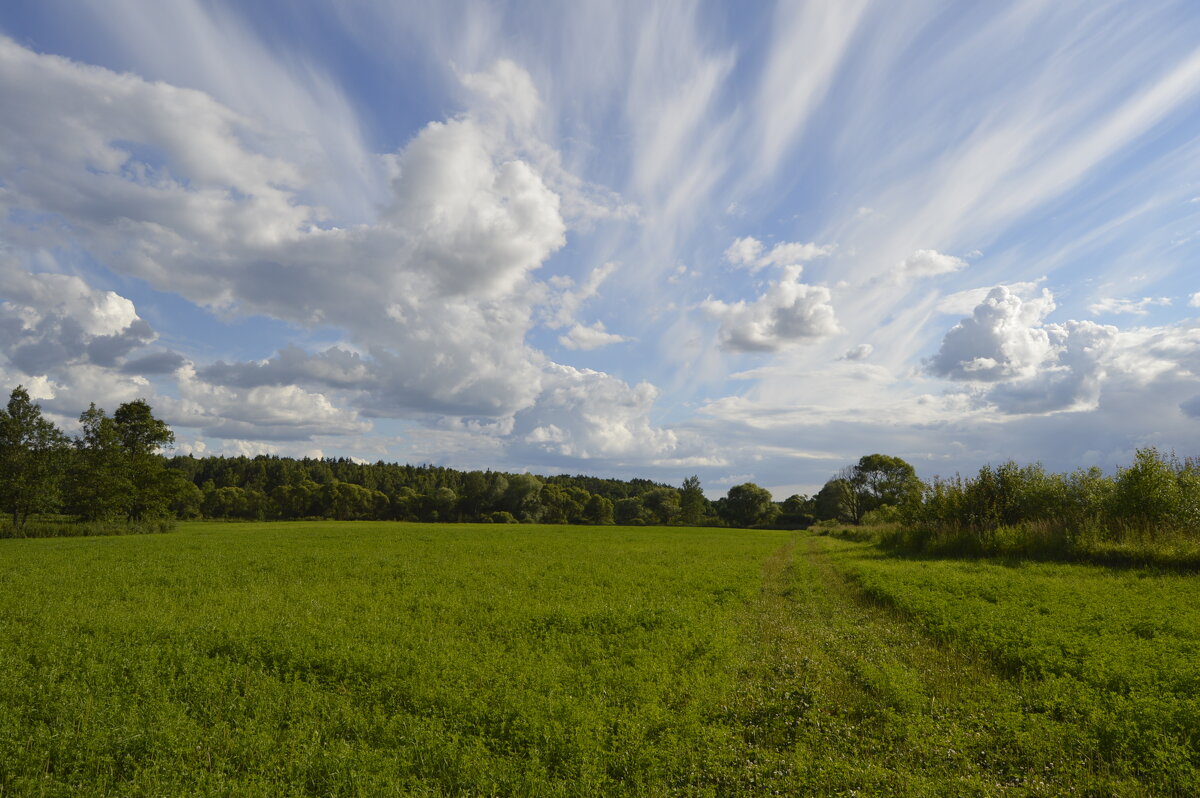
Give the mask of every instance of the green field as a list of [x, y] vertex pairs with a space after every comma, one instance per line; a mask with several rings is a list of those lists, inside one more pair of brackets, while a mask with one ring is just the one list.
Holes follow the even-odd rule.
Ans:
[[799, 533], [711, 529], [363, 523], [189, 524], [168, 535], [0, 541], [0, 795], [651, 795], [846, 794], [983, 795], [1192, 795], [1200, 793], [1199, 576], [1074, 565], [1038, 565], [887, 558], [868, 545]]

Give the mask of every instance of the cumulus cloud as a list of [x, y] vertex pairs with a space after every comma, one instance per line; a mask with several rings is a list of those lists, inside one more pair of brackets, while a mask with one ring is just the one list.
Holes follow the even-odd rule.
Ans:
[[132, 302], [114, 292], [95, 290], [80, 278], [72, 275], [27, 272], [10, 259], [0, 260], [0, 334], [0, 348], [15, 367], [31, 376], [52, 374], [71, 364], [114, 365], [132, 351], [154, 340], [157, 336], [147, 323], [139, 317]]
[[1050, 291], [1022, 296], [1007, 286], [998, 286], [975, 308], [971, 316], [961, 321], [946, 334], [938, 353], [925, 364], [930, 373], [956, 380], [991, 384], [984, 394], [987, 400], [1006, 413], [1046, 413], [1090, 409], [1096, 407], [1109, 358], [1117, 342], [1117, 328], [1088, 321], [1069, 321], [1064, 324], [1046, 324], [1045, 317], [1056, 308]]
[[726, 261], [733, 265], [748, 269], [753, 272], [769, 266], [789, 266], [805, 263], [818, 257], [829, 255], [834, 250], [832, 245], [821, 246], [813, 243], [781, 242], [765, 253], [762, 242], [750, 236], [735, 239], [725, 252]]
[[1191, 295], [1189, 299], [1189, 305], [1193, 307], [1200, 307], [1200, 292], [1196, 292]]
[[1031, 376], [1054, 353], [1049, 332], [1042, 324], [1043, 319], [1056, 307], [1050, 292], [1044, 288], [1039, 295], [1023, 297], [1007, 286], [996, 286], [974, 310], [971, 316], [960, 321], [945, 336], [938, 352], [926, 365], [930, 373], [952, 379], [988, 382]]
[[365, 432], [370, 426], [353, 411], [339, 408], [323, 393], [307, 391], [295, 385], [262, 385], [247, 389], [215, 385], [198, 378], [193, 365], [187, 364], [179, 370], [178, 389], [179, 397], [160, 397], [158, 409], [169, 423], [200, 429], [204, 435], [229, 439], [270, 440], [309, 440], [315, 435], [341, 435]]
[[1102, 382], [1106, 376], [1106, 360], [1114, 345], [1118, 333], [1117, 328], [1088, 321], [1069, 321], [1062, 325], [1049, 325], [1048, 329], [1054, 349], [1054, 358], [1031, 378], [996, 385], [988, 394], [988, 399], [1006, 413], [1042, 413], [1091, 410], [1098, 406]]
[[260, 314], [306, 328], [335, 329], [345, 343], [314, 352], [288, 345], [264, 360], [202, 364], [170, 350], [136, 352], [157, 337], [124, 296], [92, 290], [79, 278], [6, 268], [0, 274], [0, 338], [17, 371], [55, 372], [42, 381], [49, 408], [73, 415], [93, 399], [110, 405], [145, 395], [171, 424], [258, 450], [320, 437], [365, 434], [376, 417], [413, 418], [444, 427], [437, 434], [498, 441], [538, 457], [612, 458], [671, 455], [677, 438], [648, 421], [657, 390], [647, 382], [632, 387], [610, 375], [558, 365], [526, 342], [535, 322], [560, 330], [566, 348], [589, 349], [625, 340], [599, 323], [583, 324], [578, 311], [617, 266], [606, 262], [577, 285], [566, 277], [539, 284], [535, 272], [565, 244], [568, 219], [629, 218], [637, 210], [567, 172], [556, 152], [537, 137], [541, 101], [529, 74], [509, 60], [459, 77], [474, 100], [464, 112], [426, 125], [397, 152], [371, 160], [391, 192], [375, 217], [357, 225], [333, 226], [306, 181], [307, 171], [274, 154], [271, 131], [206, 94], [33, 52], [0, 37], [0, 105], [24, 111], [0, 116], [0, 235], [28, 249], [73, 246], [110, 268], [229, 317]]
[[123, 373], [119, 370], [88, 363], [68, 365], [57, 369], [54, 376], [36, 376], [29, 382], [38, 386], [38, 394], [34, 397], [40, 399], [44, 408], [59, 414], [70, 423], [92, 402], [111, 410], [121, 403], [153, 396], [153, 385], [141, 375]]
[[789, 265], [779, 281], [771, 283], [767, 291], [752, 302], [727, 303], [710, 298], [700, 305], [708, 317], [720, 322], [719, 339], [722, 347], [736, 351], [775, 351], [791, 344], [818, 340], [836, 333], [839, 329], [828, 288], [800, 283], [801, 267]]
[[[945, 296], [938, 302], [936, 309], [939, 313], [959, 316], [971, 314], [977, 305], [985, 301], [995, 286], [987, 286], [959, 291]], [[1039, 290], [1044, 278], [1035, 281], [1008, 283], [1003, 285], [1010, 291], [1022, 296], [1029, 295]]]
[[901, 279], [926, 277], [952, 273], [967, 267], [968, 263], [964, 259], [949, 255], [930, 249], [920, 249], [895, 266], [894, 274]]
[[385, 216], [411, 244], [408, 266], [432, 278], [443, 294], [495, 297], [510, 292], [519, 281], [565, 243], [565, 224], [559, 211], [559, 200], [528, 163], [518, 160], [498, 161], [494, 133], [468, 117], [445, 123], [430, 123], [395, 160], [396, 178], [393, 183], [396, 200]]
[[623, 336], [607, 332], [603, 323], [599, 321], [590, 326], [576, 324], [564, 335], [559, 337], [559, 342], [568, 349], [579, 350], [591, 350], [628, 340]]
[[548, 368], [546, 388], [534, 407], [517, 415], [513, 434], [535, 449], [554, 455], [588, 459], [600, 458], [613, 459], [660, 457], [675, 450], [680, 443], [674, 432], [654, 427], [649, 421], [649, 414], [659, 391], [646, 381], [632, 386], [606, 373], [554, 364]]
[[1167, 297], [1154, 298], [1150, 297], [1144, 297], [1139, 300], [1112, 298], [1103, 298], [1089, 306], [1089, 312], [1097, 315], [1108, 314], [1118, 314], [1145, 315], [1149, 313], [1149, 308], [1153, 306], [1167, 306], [1171, 305], [1171, 299]]

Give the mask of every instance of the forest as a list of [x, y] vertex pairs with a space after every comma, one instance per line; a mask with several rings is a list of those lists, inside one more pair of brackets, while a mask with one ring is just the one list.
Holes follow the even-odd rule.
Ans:
[[727, 497], [709, 502], [697, 477], [688, 477], [679, 488], [642, 479], [622, 480], [580, 475], [541, 476], [493, 471], [464, 471], [433, 465], [369, 464], [347, 459], [300, 459], [263, 455], [252, 457], [199, 457], [161, 454], [175, 441], [172, 431], [143, 399], [120, 405], [111, 416], [93, 404], [80, 415], [80, 432], [72, 439], [47, 420], [22, 386], [16, 387], [0, 417], [0, 505], [7, 517], [7, 535], [82, 534], [80, 523], [110, 530], [123, 525], [153, 530], [174, 519], [283, 520], [384, 520], [441, 522], [660, 525], [805, 525], [813, 519], [803, 514], [804, 498], [777, 506], [766, 490], [750, 483], [732, 487]]

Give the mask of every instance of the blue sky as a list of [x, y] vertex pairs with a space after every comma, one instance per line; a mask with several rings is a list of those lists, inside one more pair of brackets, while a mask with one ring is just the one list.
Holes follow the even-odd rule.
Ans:
[[0, 5], [0, 377], [25, 385], [66, 429], [91, 400], [107, 408], [143, 396], [176, 430], [179, 452], [313, 454], [504, 469], [648, 477], [676, 484], [695, 472], [712, 496], [751, 479], [782, 497], [814, 490], [841, 467], [872, 451], [904, 456], [927, 478], [1013, 458], [1062, 470], [1123, 465], [1141, 445], [1197, 454], [1200, 431], [1200, 13], [1192, 2], [1027, 2], [535, 3], [47, 2]]

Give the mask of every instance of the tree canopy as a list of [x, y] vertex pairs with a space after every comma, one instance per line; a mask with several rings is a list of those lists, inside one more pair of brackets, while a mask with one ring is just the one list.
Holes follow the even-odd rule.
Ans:
[[28, 392], [20, 384], [12, 391], [6, 409], [0, 411], [0, 505], [11, 517], [15, 529], [22, 529], [31, 514], [55, 510], [60, 502], [60, 486], [64, 471], [67, 438], [53, 423], [43, 417], [40, 406], [32, 401]]

